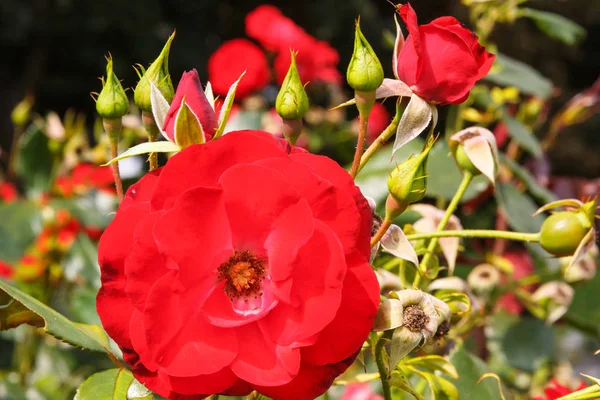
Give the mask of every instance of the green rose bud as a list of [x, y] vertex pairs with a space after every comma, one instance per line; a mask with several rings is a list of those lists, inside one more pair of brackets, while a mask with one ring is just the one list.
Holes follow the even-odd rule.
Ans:
[[174, 95], [174, 89], [168, 68], [168, 60], [171, 43], [174, 38], [175, 32], [169, 38], [157, 59], [145, 70], [141, 66], [142, 73], [138, 73], [140, 80], [135, 88], [134, 99], [136, 105], [144, 112], [152, 112], [151, 101], [151, 94], [150, 81], [157, 87], [169, 104], [172, 100]]
[[106, 75], [106, 79], [103, 78], [103, 87], [96, 101], [96, 110], [101, 117], [105, 119], [117, 119], [127, 114], [129, 107], [129, 102], [124, 90], [119, 80], [113, 72], [113, 62], [110, 56], [107, 58]]
[[29, 93], [25, 98], [16, 105], [12, 111], [11, 116], [12, 123], [17, 126], [22, 126], [26, 125], [30, 118], [30, 114], [33, 103], [33, 97]]
[[276, 103], [275, 107], [278, 114], [285, 120], [301, 120], [309, 108], [309, 100], [301, 81], [296, 63], [296, 53], [292, 51], [291, 54], [291, 64], [276, 99]]
[[388, 181], [388, 189], [393, 199], [397, 201], [399, 205], [405, 207], [410, 204], [420, 201], [424, 197], [427, 186], [427, 175], [426, 166], [429, 153], [436, 139], [433, 135], [430, 135], [427, 140], [421, 153], [410, 158], [396, 167], [389, 176]]
[[373, 92], [382, 84], [384, 77], [384, 73], [383, 68], [377, 56], [371, 46], [366, 39], [360, 29], [360, 18], [356, 23], [354, 49], [352, 57], [347, 70], [347, 80], [350, 86], [357, 91], [366, 92]]

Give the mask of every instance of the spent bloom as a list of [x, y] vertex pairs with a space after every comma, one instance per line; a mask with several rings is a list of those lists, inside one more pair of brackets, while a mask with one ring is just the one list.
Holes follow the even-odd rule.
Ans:
[[450, 149], [458, 165], [461, 170], [470, 172], [473, 176], [483, 174], [494, 184], [496, 176], [498, 172], [498, 152], [495, 138], [492, 132], [487, 129], [475, 126], [464, 129], [452, 135], [449, 140]]
[[572, 301], [574, 294], [574, 289], [566, 283], [561, 281], [551, 281], [542, 285], [532, 294], [531, 298], [540, 309], [540, 316], [542, 317], [550, 324], [555, 322], [565, 314]]

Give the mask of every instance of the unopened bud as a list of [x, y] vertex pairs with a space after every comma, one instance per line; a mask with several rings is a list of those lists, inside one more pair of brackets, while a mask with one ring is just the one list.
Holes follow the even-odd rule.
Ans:
[[309, 108], [309, 100], [299, 75], [296, 63], [296, 53], [291, 50], [291, 64], [276, 99], [276, 112], [285, 120], [301, 120]]
[[349, 85], [357, 91], [366, 92], [373, 92], [382, 84], [384, 77], [384, 73], [383, 68], [377, 56], [371, 46], [366, 39], [360, 29], [360, 19], [356, 21], [355, 33], [354, 50], [347, 71], [347, 80]]
[[129, 112], [129, 102], [124, 90], [119, 80], [113, 71], [113, 62], [110, 56], [107, 59], [106, 76], [103, 80], [103, 87], [96, 102], [96, 110], [101, 117], [105, 119], [115, 119], [120, 118]]
[[484, 174], [493, 184], [495, 181], [495, 177], [498, 171], [498, 159], [496, 142], [493, 133], [487, 129], [480, 127], [471, 127], [460, 131], [451, 136], [449, 142], [449, 146], [459, 168], [470, 173], [474, 176]]
[[140, 76], [140, 80], [135, 88], [134, 99], [136, 105], [144, 112], [152, 112], [151, 99], [151, 90], [150, 83], [152, 83], [157, 87], [169, 104], [172, 100], [174, 95], [174, 89], [168, 68], [168, 61], [171, 43], [174, 38], [175, 32], [169, 38], [166, 43], [157, 59], [144, 71], [143, 66]]
[[400, 205], [405, 207], [412, 203], [422, 200], [425, 195], [427, 184], [427, 161], [429, 153], [435, 141], [434, 137], [430, 135], [427, 140], [421, 153], [408, 159], [396, 167], [391, 173], [387, 183], [390, 194]]
[[11, 113], [11, 119], [12, 123], [16, 126], [24, 126], [29, 122], [30, 118], [30, 113], [33, 106], [34, 101], [33, 96], [28, 94], [24, 99], [17, 104], [14, 108]]

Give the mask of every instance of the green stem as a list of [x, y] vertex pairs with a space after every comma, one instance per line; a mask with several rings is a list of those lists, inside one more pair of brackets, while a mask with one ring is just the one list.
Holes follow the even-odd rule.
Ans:
[[366, 140], [368, 124], [368, 115], [361, 113], [359, 117], [359, 130], [358, 139], [353, 161], [350, 172], [350, 174], [354, 179], [359, 171], [359, 167], [361, 159], [363, 153], [364, 145]]
[[486, 230], [447, 230], [445, 231], [413, 234], [407, 235], [407, 240], [436, 239], [446, 237], [484, 238], [497, 238], [527, 242], [537, 242], [540, 240], [539, 233], [524, 233], [508, 231]]
[[388, 374], [384, 359], [385, 345], [386, 340], [384, 340], [385, 334], [378, 341], [376, 345], [375, 352], [375, 358], [378, 370], [380, 375], [380, 379], [382, 384], [382, 389], [384, 400], [392, 400], [390, 386], [387, 378]]
[[[110, 160], [115, 159], [118, 155], [118, 143], [122, 129], [122, 122], [121, 118], [115, 119], [107, 119], [103, 119], [103, 124], [109, 138], [109, 142]], [[119, 202], [123, 200], [124, 195], [122, 182], [119, 169], [119, 162], [114, 162], [111, 167], [117, 195]]]
[[392, 224], [392, 220], [385, 218], [379, 228], [375, 235], [372, 238], [370, 243], [371, 247], [374, 247], [381, 239], [387, 231], [391, 225]]
[[[158, 141], [160, 134], [159, 128], [157, 126], [152, 113], [142, 112], [142, 118], [143, 124], [147, 132], [149, 142], [154, 142]], [[157, 153], [150, 153], [149, 155], [150, 171], [158, 168], [158, 157]]]
[[402, 113], [397, 113], [392, 121], [386, 128], [373, 142], [367, 149], [362, 156], [359, 163], [358, 172], [360, 172], [368, 162], [381, 147], [396, 133]]
[[[437, 227], [437, 232], [441, 232], [445, 227], [456, 209], [461, 199], [464, 195], [468, 187], [472, 180], [473, 176], [471, 173], [465, 170], [463, 173], [463, 177], [460, 185], [446, 210], [445, 214]], [[416, 274], [414, 284], [417, 288], [420, 283], [421, 275], [425, 273], [429, 262], [439, 241], [439, 237], [433, 237], [428, 246], [425, 255], [424, 255], [419, 267], [421, 274]]]

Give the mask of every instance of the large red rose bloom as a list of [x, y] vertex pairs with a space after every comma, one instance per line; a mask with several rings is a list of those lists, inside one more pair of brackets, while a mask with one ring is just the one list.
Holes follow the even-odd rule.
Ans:
[[368, 262], [372, 221], [370, 207], [348, 174], [332, 160], [308, 153], [260, 131], [236, 131], [208, 144], [190, 146], [171, 158], [165, 167], [150, 173], [130, 188], [99, 244], [99, 262], [102, 272], [102, 286], [97, 298], [97, 309], [107, 333], [119, 344], [136, 377], [150, 389], [170, 399], [191, 399], [214, 393], [244, 395], [254, 389], [274, 399], [312, 399], [323, 393], [353, 360], [370, 330], [379, 302], [379, 285]]
[[408, 3], [399, 7], [400, 15], [407, 27], [409, 34], [398, 56], [396, 71], [398, 78], [408, 85], [417, 94], [430, 102], [444, 104], [452, 103], [456, 104], [464, 102], [468, 96], [476, 81], [484, 77], [490, 70], [496, 55], [489, 53], [479, 44], [477, 35], [467, 29], [455, 18], [448, 16], [438, 18], [426, 25], [418, 25], [416, 13]]
[[245, 71], [246, 73], [239, 83], [236, 92], [236, 98], [240, 99], [255, 91], [263, 89], [270, 82], [270, 71], [266, 56], [260, 48], [248, 40], [244, 39], [234, 39], [226, 42], [215, 51], [209, 59], [208, 64], [209, 79], [215, 93], [222, 96], [226, 96], [230, 87], [240, 76]]

